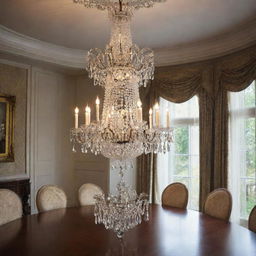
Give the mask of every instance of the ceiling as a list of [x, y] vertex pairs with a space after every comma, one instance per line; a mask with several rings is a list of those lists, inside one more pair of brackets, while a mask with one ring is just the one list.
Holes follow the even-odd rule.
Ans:
[[[238, 27], [250, 22], [256, 18], [256, 0], [168, 0], [164, 3], [157, 3], [153, 8], [137, 10], [135, 13], [132, 25], [133, 40], [141, 46], [145, 46], [157, 49], [174, 47], [211, 39], [234, 30]], [[94, 47], [103, 47], [108, 40], [110, 29], [106, 11], [84, 8], [82, 5], [74, 4], [72, 0], [1, 0], [0, 5], [0, 24], [19, 33], [50, 43], [56, 44], [62, 46], [75, 49], [87, 50]]]

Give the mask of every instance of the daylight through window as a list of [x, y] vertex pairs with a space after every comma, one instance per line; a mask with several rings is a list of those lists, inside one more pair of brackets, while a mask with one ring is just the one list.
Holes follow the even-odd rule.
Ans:
[[233, 199], [233, 205], [232, 216], [233, 220], [238, 222], [248, 218], [248, 216], [251, 210], [256, 203], [256, 132], [255, 128], [256, 124], [255, 122], [256, 118], [256, 101], [255, 80], [251, 85], [241, 92], [229, 93], [230, 109], [230, 127], [229, 150], [229, 187], [232, 193]]
[[181, 182], [185, 184], [189, 191], [189, 201], [188, 208], [198, 210], [199, 204], [199, 109], [197, 96], [195, 96], [188, 101], [180, 104], [173, 103], [160, 98], [160, 105], [161, 113], [165, 113], [167, 109], [169, 109], [171, 118], [171, 125], [174, 130], [174, 142], [171, 147], [171, 152], [164, 154], [158, 154], [157, 173], [157, 200], [160, 201], [163, 189], [169, 184], [175, 182]]

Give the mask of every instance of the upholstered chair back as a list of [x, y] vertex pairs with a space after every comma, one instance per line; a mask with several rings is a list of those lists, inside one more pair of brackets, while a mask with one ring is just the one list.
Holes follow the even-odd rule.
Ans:
[[94, 205], [95, 203], [95, 201], [94, 196], [98, 194], [103, 194], [103, 193], [102, 189], [98, 186], [94, 184], [90, 183], [86, 183], [81, 186], [79, 190], [78, 195], [79, 202], [81, 206], [90, 205]]
[[167, 186], [164, 190], [162, 194], [162, 205], [174, 207], [179, 208], [186, 209], [188, 201], [188, 191], [185, 185], [181, 183], [177, 182], [176, 182]]
[[232, 206], [232, 197], [230, 193], [227, 189], [221, 188], [217, 189], [213, 191], [208, 195], [203, 208], [203, 212], [208, 215], [222, 220], [228, 221], [230, 217]]
[[39, 212], [43, 212], [56, 209], [66, 208], [67, 204], [67, 198], [65, 192], [60, 188], [54, 185], [45, 185], [40, 188], [37, 193], [36, 200], [37, 207]]
[[19, 218], [22, 217], [22, 204], [20, 199], [18, 195], [12, 191], [7, 189], [0, 189], [0, 225], [4, 224]]
[[255, 205], [251, 212], [249, 216], [248, 225], [249, 230], [254, 231], [252, 232], [256, 232], [256, 205]]

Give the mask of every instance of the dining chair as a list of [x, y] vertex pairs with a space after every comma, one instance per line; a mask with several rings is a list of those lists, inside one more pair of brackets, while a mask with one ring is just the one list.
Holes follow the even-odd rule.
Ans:
[[179, 208], [186, 209], [188, 201], [188, 192], [187, 187], [183, 184], [179, 182], [175, 182], [167, 186], [164, 190], [162, 194], [162, 205], [174, 207]]
[[229, 221], [230, 216], [232, 207], [232, 197], [230, 193], [227, 189], [223, 188], [218, 188], [213, 191], [207, 196], [203, 209], [203, 213], [204, 213], [212, 217], [227, 221]]
[[95, 201], [94, 196], [98, 194], [103, 194], [103, 190], [98, 186], [94, 184], [90, 183], [85, 183], [87, 184], [84, 184], [79, 188], [78, 195], [79, 202], [81, 206], [90, 205], [94, 205], [95, 203]]
[[44, 185], [38, 190], [36, 198], [36, 204], [39, 212], [43, 212], [56, 209], [66, 208], [67, 204], [67, 198], [65, 192], [60, 188], [54, 185]]
[[248, 225], [249, 230], [254, 231], [252, 232], [256, 232], [256, 204], [253, 209], [251, 211], [249, 216]]
[[0, 189], [0, 225], [2, 225], [9, 222], [22, 217], [22, 204], [20, 199], [18, 195], [14, 192], [8, 189]]

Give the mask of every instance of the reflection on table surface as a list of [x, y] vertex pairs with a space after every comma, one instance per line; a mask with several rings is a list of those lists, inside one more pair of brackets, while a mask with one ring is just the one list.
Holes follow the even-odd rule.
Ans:
[[145, 255], [158, 256], [181, 256], [185, 255], [194, 256], [207, 256], [211, 255], [216, 256], [256, 256], [256, 234], [240, 226], [212, 218], [196, 211], [176, 209], [174, 208], [150, 205], [150, 220], [141, 224], [133, 229], [124, 234], [124, 240], [119, 240], [114, 232], [105, 229], [103, 225], [96, 225], [94, 221], [93, 207], [91, 206], [64, 209], [51, 211], [34, 215], [27, 216], [0, 227], [0, 255], [23, 256], [38, 256], [42, 255], [67, 256], [83, 256], [88, 255], [99, 256], [108, 256], [112, 255], [127, 256], [141, 256]]

